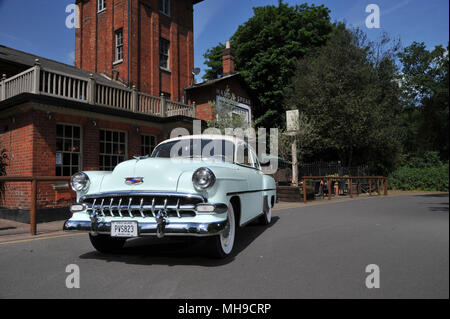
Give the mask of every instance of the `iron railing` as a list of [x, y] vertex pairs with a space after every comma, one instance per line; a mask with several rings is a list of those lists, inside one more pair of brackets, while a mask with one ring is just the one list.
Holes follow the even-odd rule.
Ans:
[[30, 207], [30, 235], [34, 236], [37, 232], [36, 221], [37, 197], [38, 183], [41, 182], [58, 182], [56, 181], [64, 182], [64, 181], [69, 183], [70, 177], [41, 176], [11, 176], [13, 177], [5, 176], [0, 176], [0, 183], [7, 182], [31, 182]]
[[[306, 204], [307, 200], [307, 193], [306, 188], [308, 180], [314, 180], [318, 182], [326, 183], [328, 200], [331, 200], [332, 194], [333, 192], [331, 188], [332, 186], [332, 181], [339, 181], [347, 183], [347, 187], [348, 193], [351, 199], [353, 196], [353, 182], [356, 181], [362, 181], [360, 180], [368, 181], [368, 187], [367, 192], [369, 196], [372, 196], [372, 193], [376, 192], [379, 195], [381, 195], [381, 187], [383, 187], [383, 192], [386, 197], [388, 194], [388, 178], [383, 176], [303, 176], [302, 179], [303, 195], [303, 199]], [[357, 186], [356, 194], [361, 194], [361, 188]], [[359, 182], [358, 186], [362, 184]]]

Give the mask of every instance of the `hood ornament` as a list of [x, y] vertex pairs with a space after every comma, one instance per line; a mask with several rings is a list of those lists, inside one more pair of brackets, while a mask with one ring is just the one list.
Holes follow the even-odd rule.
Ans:
[[132, 157], [138, 161], [144, 159], [146, 159], [150, 157], [150, 155], [145, 155], [143, 156], [139, 155], [135, 155]]
[[143, 183], [144, 178], [142, 177], [127, 177], [129, 178], [125, 178], [125, 183], [128, 185], [138, 185]]

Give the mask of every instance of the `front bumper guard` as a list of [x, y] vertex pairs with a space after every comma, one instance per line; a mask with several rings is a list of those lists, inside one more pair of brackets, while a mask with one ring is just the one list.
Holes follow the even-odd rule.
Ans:
[[[161, 224], [154, 222], [138, 222], [138, 236], [150, 236], [154, 235], [160, 238], [166, 235], [171, 236], [195, 236], [200, 237], [217, 235], [224, 231], [227, 225], [227, 220], [224, 221], [207, 223], [181, 222], [172, 222], [165, 224], [163, 228], [161, 228]], [[63, 230], [66, 231], [70, 231], [89, 232], [95, 234], [111, 234], [111, 222], [101, 222], [97, 221], [93, 222], [89, 221], [84, 221], [68, 220], [64, 223]]]

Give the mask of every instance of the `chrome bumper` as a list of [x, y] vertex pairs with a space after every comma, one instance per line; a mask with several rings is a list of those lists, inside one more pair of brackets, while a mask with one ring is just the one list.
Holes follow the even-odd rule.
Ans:
[[[185, 223], [181, 222], [172, 222], [164, 226], [164, 235], [171, 236], [199, 236], [197, 237], [218, 235], [226, 228], [227, 220], [219, 222], [207, 223], [197, 223], [189, 222]], [[68, 220], [64, 223], [63, 230], [67, 231], [89, 232], [95, 234], [111, 234], [111, 222], [98, 222], [84, 221]], [[158, 222], [146, 222], [144, 223], [138, 223], [138, 236], [151, 236], [153, 235], [158, 236]]]

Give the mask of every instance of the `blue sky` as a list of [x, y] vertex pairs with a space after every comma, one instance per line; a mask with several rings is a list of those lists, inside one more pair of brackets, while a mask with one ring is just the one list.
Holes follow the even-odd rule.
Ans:
[[[362, 27], [372, 39], [376, 39], [382, 31], [386, 31], [389, 35], [400, 38], [404, 47], [415, 41], [424, 42], [430, 48], [440, 44], [448, 45], [449, 37], [449, 0], [400, 0], [396, 1], [380, 0], [323, 0], [321, 1], [307, 1], [307, 3], [318, 5], [323, 4], [331, 10], [332, 21], [345, 21], [350, 25]], [[69, 64], [73, 64], [75, 39], [74, 29], [67, 29], [65, 25], [67, 14], [65, 10], [67, 5], [75, 0], [0, 0], [0, 44], [15, 48]], [[276, 5], [279, 0], [206, 0], [194, 7], [195, 65], [202, 69], [202, 75], [206, 66], [203, 65], [203, 55], [206, 50], [220, 42], [224, 42], [236, 31], [237, 27], [253, 15], [252, 7], [272, 4]], [[377, 4], [381, 11], [381, 29], [365, 29], [365, 20], [368, 14], [365, 10], [366, 6], [372, 3]], [[284, 0], [291, 5], [300, 4], [306, 1], [292, 0]]]

